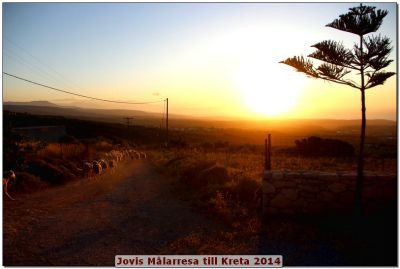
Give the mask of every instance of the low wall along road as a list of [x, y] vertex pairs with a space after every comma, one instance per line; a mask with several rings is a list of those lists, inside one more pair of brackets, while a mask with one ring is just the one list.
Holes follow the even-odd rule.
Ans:
[[[263, 179], [263, 213], [267, 215], [295, 215], [299, 214], [326, 215], [334, 213], [348, 213], [353, 209], [356, 180], [356, 173], [352, 172], [332, 173], [313, 171], [296, 172], [282, 171], [265, 171]], [[397, 175], [379, 175], [366, 172], [363, 193], [363, 200], [366, 212], [373, 212], [385, 207], [389, 204], [395, 202], [397, 185]]]

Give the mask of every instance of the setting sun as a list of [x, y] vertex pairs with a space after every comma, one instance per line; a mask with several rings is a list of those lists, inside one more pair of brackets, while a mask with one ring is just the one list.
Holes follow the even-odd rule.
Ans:
[[238, 90], [249, 109], [257, 113], [270, 116], [277, 116], [291, 110], [297, 102], [306, 81], [301, 77], [296, 74], [287, 74], [288, 72], [284, 67], [278, 66], [271, 67], [261, 62], [255, 62], [255, 61], [241, 66], [235, 75], [234, 79]]

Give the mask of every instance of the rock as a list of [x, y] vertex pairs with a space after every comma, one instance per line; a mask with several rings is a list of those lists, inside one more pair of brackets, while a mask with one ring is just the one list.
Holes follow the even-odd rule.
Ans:
[[275, 171], [271, 173], [271, 179], [278, 180], [278, 179], [282, 179], [284, 176], [284, 172], [279, 171]]
[[341, 193], [339, 197], [339, 201], [343, 204], [348, 205], [353, 205], [354, 201], [355, 193], [351, 191], [346, 191], [342, 193]]
[[321, 200], [326, 202], [328, 201], [332, 201], [334, 197], [334, 194], [332, 192], [326, 191], [324, 191], [320, 193], [319, 196]]
[[224, 167], [219, 165], [215, 165], [213, 166], [203, 170], [199, 172], [199, 178], [203, 181], [208, 182], [206, 183], [222, 184], [228, 181], [229, 181], [229, 177], [227, 169]]
[[351, 183], [356, 182], [356, 174], [352, 173], [344, 173], [346, 174], [341, 174], [339, 178], [340, 181], [346, 183]]
[[292, 179], [282, 179], [278, 181], [274, 181], [274, 185], [278, 188], [287, 187], [295, 187], [296, 185], [297, 184], [293, 181], [291, 181]]
[[272, 179], [273, 175], [274, 172], [270, 171], [264, 171], [264, 175], [263, 179], [264, 181], [268, 181], [268, 180]]
[[287, 208], [291, 206], [291, 201], [284, 195], [280, 193], [279, 194], [275, 196], [276, 197], [272, 199], [270, 203], [270, 206], [278, 208]]
[[302, 190], [299, 194], [300, 197], [304, 197], [305, 199], [310, 200], [315, 199], [316, 195], [315, 192], [303, 191]]
[[319, 175], [319, 173], [317, 172], [303, 172], [302, 175], [302, 177], [308, 179], [306, 180], [313, 179], [318, 179]]
[[277, 213], [279, 211], [275, 208], [271, 207], [267, 207], [264, 212], [266, 213], [264, 214], [270, 214], [272, 215]]
[[329, 190], [336, 193], [341, 192], [346, 190], [346, 185], [343, 183], [336, 182], [331, 184], [328, 187]]
[[309, 192], [313, 192], [314, 193], [319, 192], [319, 188], [315, 185], [311, 185], [303, 184], [302, 186], [301, 184], [299, 189]]
[[296, 200], [298, 196], [298, 190], [292, 188], [290, 189], [283, 189], [281, 192], [287, 199], [292, 200]]
[[302, 198], [298, 198], [296, 201], [295, 205], [298, 209], [302, 209], [300, 210], [298, 211], [300, 212], [304, 211], [304, 209], [306, 209], [308, 205], [307, 201]]
[[396, 191], [396, 187], [389, 184], [390, 185], [385, 185], [383, 188], [383, 195], [385, 199], [390, 199], [394, 197], [395, 197]]
[[271, 193], [275, 193], [276, 189], [272, 184], [264, 181], [263, 184], [263, 192], [266, 194]]

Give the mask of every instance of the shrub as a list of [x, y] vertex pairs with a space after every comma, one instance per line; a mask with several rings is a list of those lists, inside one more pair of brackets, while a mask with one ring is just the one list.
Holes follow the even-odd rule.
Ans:
[[238, 180], [233, 183], [228, 190], [233, 199], [242, 204], [246, 204], [248, 207], [252, 207], [252, 205], [258, 207], [261, 199], [261, 183], [249, 177], [241, 176]]
[[186, 167], [181, 167], [182, 171], [180, 179], [191, 186], [198, 186], [202, 183], [198, 181], [197, 176], [200, 172], [216, 164], [212, 161], [199, 161], [197, 162], [191, 163]]
[[177, 139], [171, 139], [169, 142], [169, 146], [173, 148], [185, 148], [189, 145], [188, 144], [183, 138], [179, 138]]
[[61, 169], [56, 166], [41, 159], [34, 159], [28, 163], [28, 166], [27, 171], [32, 174], [38, 176], [45, 181], [51, 184], [60, 184], [64, 182], [68, 179], [68, 175], [64, 173]]
[[11, 192], [20, 192], [27, 193], [31, 192], [47, 187], [48, 185], [46, 182], [42, 181], [40, 177], [31, 174], [26, 172], [18, 172], [17, 170], [16, 175], [16, 182], [10, 189]]
[[305, 139], [295, 141], [295, 152], [304, 156], [311, 157], [324, 157], [322, 156], [331, 157], [350, 157], [354, 156], [354, 147], [350, 144], [344, 141], [339, 140], [335, 139], [325, 139], [318, 137], [312, 136]]
[[197, 176], [198, 181], [200, 184], [204, 184], [208, 185], [213, 184], [221, 185], [229, 181], [230, 179], [226, 168], [220, 165], [216, 164], [212, 166], [201, 171], [200, 172]]
[[214, 148], [217, 149], [221, 149], [229, 147], [230, 145], [228, 141], [218, 141], [214, 143]]

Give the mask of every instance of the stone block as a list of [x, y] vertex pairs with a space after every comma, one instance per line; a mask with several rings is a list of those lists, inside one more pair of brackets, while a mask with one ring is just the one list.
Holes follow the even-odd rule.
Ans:
[[319, 213], [323, 212], [323, 208], [324, 209], [320, 203], [310, 203], [307, 209], [306, 213], [317, 214], [321, 214]]
[[304, 184], [310, 185], [318, 187], [326, 185], [326, 183], [320, 179], [308, 179], [304, 181]]
[[321, 181], [325, 183], [326, 184], [332, 183], [334, 182], [338, 182], [340, 181], [340, 177], [336, 174], [332, 174], [332, 173], [328, 175], [327, 175], [322, 178], [321, 177]]
[[298, 198], [295, 203], [295, 206], [300, 209], [303, 209], [298, 211], [303, 211], [304, 208], [307, 208], [308, 204], [308, 202], [304, 199], [302, 198]]
[[390, 199], [394, 197], [395, 197], [396, 192], [396, 188], [395, 187], [390, 185], [387, 185], [383, 187], [383, 195], [384, 199]]
[[300, 185], [299, 186], [299, 190], [303, 191], [304, 189], [304, 191], [316, 193], [320, 191], [320, 186], [315, 185], [311, 185], [304, 183], [306, 184]]
[[322, 191], [318, 196], [318, 197], [320, 200], [325, 202], [332, 201], [334, 200], [335, 196], [332, 192], [328, 191]]
[[263, 193], [266, 194], [275, 193], [276, 189], [271, 183], [267, 182], [263, 182]]
[[315, 200], [316, 196], [316, 193], [315, 192], [311, 192], [302, 190], [302, 191], [299, 192], [299, 196], [309, 201], [312, 200], [312, 201]]
[[382, 188], [365, 187], [363, 191], [363, 201], [366, 202], [372, 200], [374, 200], [382, 198]]
[[277, 209], [272, 207], [269, 207], [265, 209], [264, 213], [267, 214], [273, 215], [278, 213], [278, 210]]
[[263, 199], [262, 203], [265, 205], [268, 205], [271, 199], [273, 199], [274, 196], [270, 194], [267, 194], [263, 193]]
[[341, 175], [339, 179], [342, 182], [346, 182], [344, 183], [350, 182], [348, 183], [355, 182], [356, 182], [356, 174], [354, 173], [345, 173]]
[[292, 179], [288, 179], [284, 178], [286, 179], [282, 179], [278, 181], [274, 181], [274, 185], [278, 188], [289, 187], [294, 187], [296, 186], [296, 182], [291, 180]]
[[297, 178], [301, 176], [301, 173], [300, 173], [296, 171], [295, 172], [291, 171], [287, 171], [285, 174], [285, 178]]
[[292, 200], [292, 201], [297, 199], [298, 195], [298, 190], [297, 190], [293, 188], [289, 188], [287, 189], [283, 189], [281, 192], [287, 199]]
[[284, 177], [284, 172], [282, 171], [274, 171], [272, 174], [272, 179], [274, 180], [278, 180]]
[[370, 174], [365, 174], [364, 177], [364, 181], [366, 184], [370, 183], [374, 184], [373, 183], [377, 182], [377, 176], [374, 174], [368, 173]]
[[281, 210], [280, 213], [287, 215], [292, 215], [296, 212], [291, 208], [285, 208]]
[[337, 198], [339, 200], [341, 204], [352, 206], [354, 203], [355, 192], [351, 191], [345, 191], [341, 193], [340, 193]]
[[272, 179], [273, 177], [273, 172], [271, 171], [264, 171], [264, 175], [263, 179], [264, 181], [268, 181]]
[[378, 175], [377, 177], [377, 181], [380, 182], [386, 182], [391, 181], [395, 182], [397, 178], [397, 176], [395, 175]]
[[332, 177], [336, 178], [337, 176], [337, 174], [336, 173], [326, 172], [319, 172], [319, 179], [326, 180], [328, 178], [332, 178]]
[[277, 195], [271, 200], [270, 205], [271, 207], [280, 208], [288, 208], [292, 206], [292, 202], [284, 195], [280, 193]]
[[329, 190], [336, 193], [345, 191], [346, 189], [346, 184], [338, 182], [337, 182], [330, 184], [328, 187]]
[[302, 174], [302, 178], [307, 179], [307, 180], [310, 179], [318, 179], [319, 175], [319, 173], [317, 172], [303, 172]]

